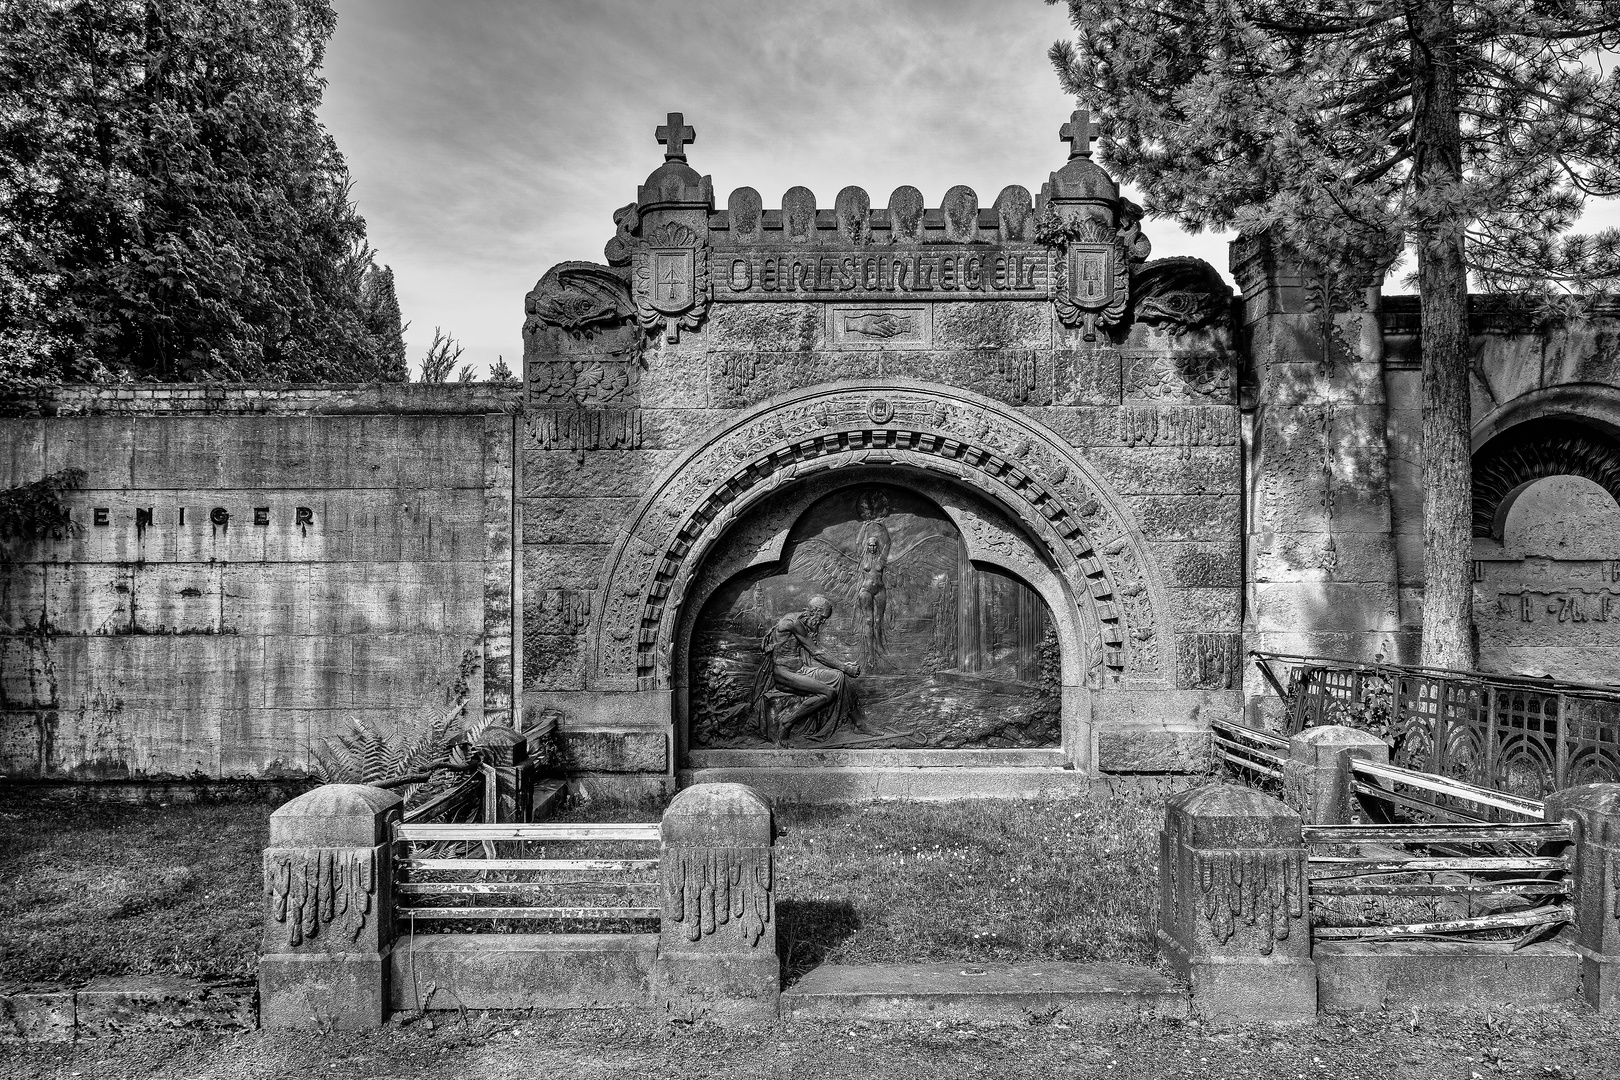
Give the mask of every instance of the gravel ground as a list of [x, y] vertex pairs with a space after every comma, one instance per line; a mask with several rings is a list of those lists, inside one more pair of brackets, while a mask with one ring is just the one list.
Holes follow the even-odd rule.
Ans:
[[595, 1078], [779, 1078], [992, 1077], [1361, 1078], [1365, 1080], [1466, 1080], [1517, 1077], [1595, 1080], [1620, 1076], [1620, 1021], [1573, 1009], [1566, 1012], [1456, 1016], [1374, 1015], [1324, 1020], [1312, 1029], [1212, 1032], [1195, 1025], [1159, 1022], [1089, 1026], [1062, 1022], [978, 1028], [954, 1024], [785, 1023], [745, 1029], [670, 1024], [629, 1012], [443, 1017], [365, 1034], [240, 1033], [234, 1036], [188, 1033], [56, 1045], [0, 1044], [0, 1075], [12, 1080], [41, 1078], [218, 1080], [406, 1077]]

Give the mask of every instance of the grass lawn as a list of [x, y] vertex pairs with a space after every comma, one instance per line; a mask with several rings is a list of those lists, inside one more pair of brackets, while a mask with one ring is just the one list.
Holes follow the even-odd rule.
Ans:
[[[1154, 961], [1156, 831], [1162, 816], [1162, 796], [1125, 795], [1032, 803], [979, 801], [952, 805], [889, 803], [842, 807], [785, 807], [780, 811], [778, 941], [788, 982], [822, 962], [845, 963], [993, 959], [1103, 959], [1148, 964]], [[176, 974], [193, 977], [252, 978], [261, 920], [260, 861], [271, 806], [255, 802], [147, 807], [104, 804], [39, 805], [16, 793], [0, 796], [0, 980], [77, 980], [115, 974]], [[576, 820], [655, 820], [657, 806], [622, 807], [597, 803], [576, 807], [562, 816]]]
[[0, 795], [0, 980], [80, 981], [101, 975], [160, 974], [202, 978], [253, 978], [262, 916], [261, 851], [267, 841], [269, 805], [258, 803], [139, 806], [88, 803], [40, 804], [22, 792]]

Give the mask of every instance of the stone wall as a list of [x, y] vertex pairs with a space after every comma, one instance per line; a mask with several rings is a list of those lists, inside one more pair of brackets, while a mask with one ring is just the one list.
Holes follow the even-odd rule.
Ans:
[[387, 727], [445, 707], [457, 683], [466, 681], [472, 712], [509, 713], [513, 592], [511, 553], [515, 390], [465, 386], [259, 387], [169, 386], [151, 389], [68, 389], [54, 401], [54, 415], [7, 421], [0, 444], [0, 486], [26, 483], [65, 467], [83, 468], [89, 481], [68, 499], [77, 536], [35, 542], [5, 571], [0, 617], [0, 770], [13, 777], [86, 779], [261, 778], [305, 773], [312, 743], [346, 729], [351, 718]]

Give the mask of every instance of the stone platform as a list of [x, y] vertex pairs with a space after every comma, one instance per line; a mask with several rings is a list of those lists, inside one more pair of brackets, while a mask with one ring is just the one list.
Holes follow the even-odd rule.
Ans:
[[1027, 963], [954, 963], [823, 966], [814, 970], [781, 995], [783, 1019], [828, 1019], [994, 1021], [1027, 1022], [1030, 1018], [1103, 1019], [1147, 1016], [1185, 1018], [1189, 1012], [1188, 997], [1183, 986], [1150, 969], [1118, 964], [1058, 962]]
[[904, 767], [835, 766], [809, 769], [794, 766], [702, 768], [683, 770], [677, 775], [681, 788], [700, 783], [743, 783], [775, 803], [840, 803], [886, 800], [949, 801], [979, 798], [1029, 798], [1079, 796], [1091, 791], [1096, 779], [1080, 771], [1054, 767]]
[[1350, 941], [1316, 942], [1311, 956], [1317, 967], [1318, 1005], [1324, 1011], [1372, 1011], [1418, 1007], [1440, 1011], [1463, 1011], [1491, 1007], [1544, 1008], [1565, 1005], [1581, 996], [1581, 957], [1566, 943], [1558, 940], [1528, 945], [1515, 950], [1510, 942], [1416, 940], [1412, 941]]

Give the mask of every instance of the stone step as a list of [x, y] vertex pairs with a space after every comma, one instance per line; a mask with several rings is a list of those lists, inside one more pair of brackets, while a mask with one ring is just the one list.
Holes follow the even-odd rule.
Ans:
[[681, 769], [676, 778], [682, 788], [699, 783], [745, 783], [772, 802], [839, 803], [886, 800], [945, 801], [979, 798], [1031, 799], [1073, 797], [1127, 790], [1166, 795], [1201, 782], [1197, 776], [1123, 775], [1093, 776], [1083, 771], [1051, 767], [865, 767], [848, 765], [814, 768], [786, 767], [738, 767]]
[[1190, 1014], [1186, 987], [1150, 969], [1123, 964], [1055, 962], [825, 965], [810, 972], [781, 996], [783, 1018], [826, 1019], [993, 1021], [1026, 1022], [1032, 1019], [1093, 1020], [1149, 1016], [1185, 1019]]

